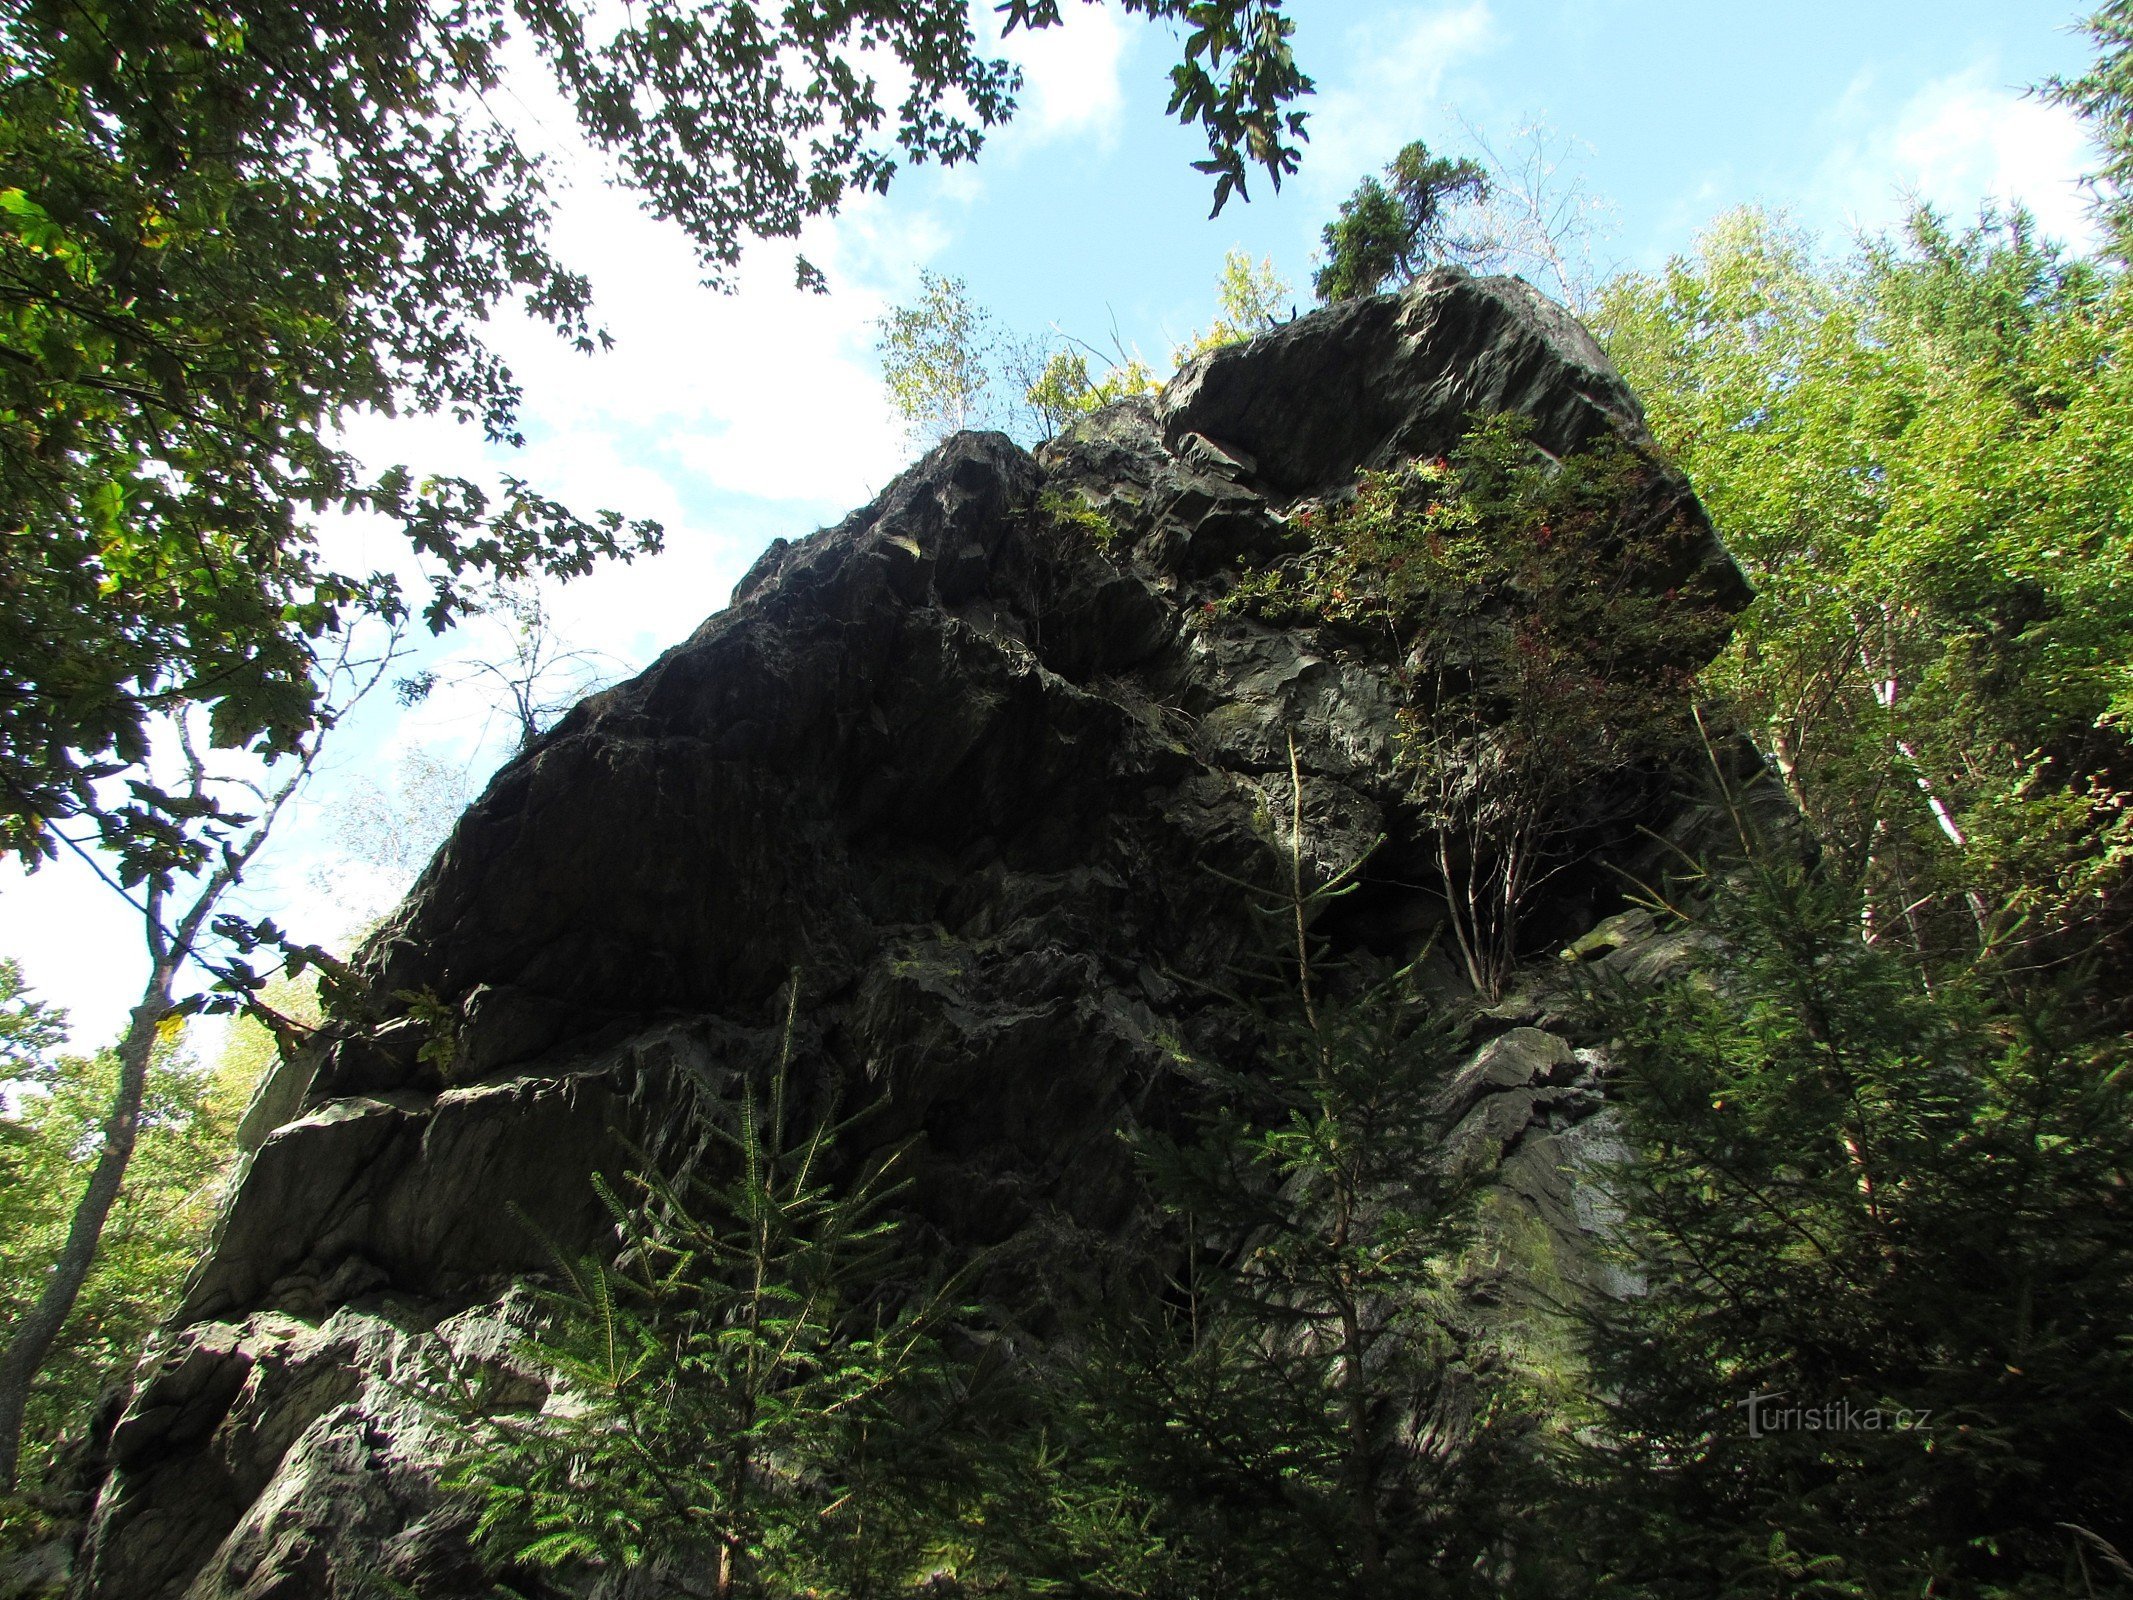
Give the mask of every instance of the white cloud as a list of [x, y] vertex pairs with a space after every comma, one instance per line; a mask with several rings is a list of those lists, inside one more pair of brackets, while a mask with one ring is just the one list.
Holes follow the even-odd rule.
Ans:
[[[589, 359], [570, 352], [544, 330], [521, 321], [499, 329], [499, 340], [527, 389], [528, 433], [575, 437], [587, 428], [614, 436], [634, 454], [662, 438], [720, 432], [737, 425], [819, 445], [817, 418], [826, 403], [848, 433], [840, 456], [855, 463], [824, 478], [819, 460], [807, 477], [765, 481], [759, 458], [747, 463], [758, 482], [743, 484], [720, 477], [721, 461], [683, 465], [683, 474], [737, 492], [773, 498], [831, 498], [855, 492], [892, 452], [898, 432], [872, 369], [873, 322], [886, 303], [873, 279], [901, 276], [940, 245], [937, 229], [876, 230], [857, 242], [855, 270], [835, 225], [811, 229], [802, 246], [832, 280], [831, 294], [809, 294], [793, 285], [795, 248], [771, 244], [751, 249], [731, 295], [704, 289], [683, 241], [610, 189], [575, 197], [558, 230], [559, 254], [590, 275], [614, 349]], [[780, 464], [798, 464], [788, 451]]]
[[114, 1042], [125, 1025], [127, 1011], [138, 999], [149, 970], [138, 916], [71, 855], [27, 874], [11, 861], [0, 863], [0, 953], [16, 959], [34, 996], [68, 1011], [74, 1045], [85, 1050]]
[[1115, 5], [1066, 0], [1060, 26], [1037, 31], [1018, 31], [998, 44], [999, 51], [1022, 68], [1025, 80], [1015, 120], [996, 140], [1006, 148], [1025, 147], [1065, 137], [1090, 137], [1106, 148], [1115, 141], [1125, 105], [1120, 68], [1128, 45], [1128, 31]]
[[1381, 166], [1419, 132], [1417, 124], [1443, 103], [1446, 80], [1457, 66], [1486, 52], [1499, 38], [1489, 0], [1466, 0], [1463, 4], [1441, 6], [1416, 14], [1382, 13], [1350, 32], [1342, 59], [1329, 71], [1319, 70], [1319, 90], [1309, 108], [1311, 142], [1302, 177], [1310, 190], [1325, 200], [1346, 195], [1360, 176]]
[[1835, 139], [1810, 190], [1821, 217], [1805, 211], [1806, 220], [1877, 231], [1898, 223], [1913, 198], [1932, 204], [1960, 223], [1974, 216], [1981, 201], [2026, 205], [2045, 234], [2078, 247], [2094, 241], [2080, 177], [2092, 161], [2084, 129], [2075, 114], [2000, 84], [1984, 65], [1931, 81], [1892, 106], [1869, 75], [1856, 80], [1830, 119]]
[[[525, 389], [521, 421], [530, 445], [518, 452], [486, 445], [475, 430], [435, 418], [365, 418], [350, 430], [350, 446], [366, 459], [490, 479], [509, 471], [582, 513], [605, 507], [665, 525], [666, 553], [628, 565], [613, 563], [551, 594], [552, 610], [573, 638], [640, 663], [724, 604], [729, 588], [773, 534], [799, 535], [871, 497], [908, 459], [902, 426], [888, 405], [874, 364], [875, 319], [947, 240], [936, 220], [861, 196], [835, 221], [812, 225], [799, 243], [752, 246], [728, 295], [708, 289], [679, 231], [646, 216], [628, 196], [600, 182], [593, 161], [579, 152], [568, 166], [574, 182], [557, 208], [556, 253], [593, 281], [596, 315], [615, 342], [604, 354], [581, 356], [523, 314], [500, 316], [490, 334]], [[374, 561], [399, 559], [391, 534], [337, 528], [335, 543]], [[794, 286], [794, 261], [802, 251], [827, 275], [832, 291], [818, 296]]]

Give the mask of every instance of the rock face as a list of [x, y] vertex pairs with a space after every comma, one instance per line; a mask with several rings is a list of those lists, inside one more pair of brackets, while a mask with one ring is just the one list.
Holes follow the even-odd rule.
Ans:
[[[909, 1140], [916, 1226], [946, 1247], [997, 1246], [1002, 1272], [1039, 1278], [1075, 1240], [1131, 1230], [1135, 1200], [1120, 1125], [1162, 1112], [1175, 1042], [1221, 1043], [1208, 989], [1233, 963], [1251, 919], [1221, 878], [1268, 875], [1267, 820], [1290, 804], [1289, 741], [1302, 768], [1308, 851], [1321, 871], [1370, 857], [1335, 939], [1410, 955], [1444, 914], [1421, 866], [1431, 846], [1397, 768], [1399, 662], [1388, 647], [1324, 627], [1276, 628], [1213, 609], [1243, 566], [1298, 545], [1297, 507], [1339, 492], [1361, 468], [1450, 451], [1479, 412], [1519, 410], [1554, 455], [1606, 434], [1646, 444], [1637, 403], [1583, 329], [1521, 282], [1438, 273], [1401, 295], [1346, 304], [1198, 360], [1158, 400], [1112, 407], [1031, 456], [998, 434], [959, 434], [835, 528], [767, 551], [724, 609], [635, 680], [589, 699], [495, 779], [361, 961], [374, 1007], [282, 1069], [253, 1121], [255, 1145], [215, 1246], [115, 1428], [78, 1581], [93, 1598], [350, 1595], [379, 1572], [428, 1596], [480, 1590], [430, 1473], [439, 1443], [395, 1379], [425, 1340], [508, 1370], [515, 1280], [602, 1237], [590, 1175], [690, 1148], [702, 1101], [774, 1050], [786, 984], [799, 983], [797, 1058], [811, 1095], [884, 1102], [870, 1137]], [[1566, 1242], [1594, 1223], [1574, 1177], [1581, 1147], [1605, 1143], [1597, 1069], [1533, 982], [1477, 1021], [1477, 1054], [1441, 1106], [1457, 1156], [1499, 1170], [1501, 1204]], [[1655, 960], [1648, 928], [1592, 925], [1609, 907], [1603, 863], [1635, 852], [1621, 829], [1596, 829], [1533, 930], [1546, 959], [1576, 939], [1605, 961]], [[1679, 582], [1734, 604], [1746, 589], [1677, 478]], [[1663, 830], [1682, 818], [1659, 791], [1642, 821]]]

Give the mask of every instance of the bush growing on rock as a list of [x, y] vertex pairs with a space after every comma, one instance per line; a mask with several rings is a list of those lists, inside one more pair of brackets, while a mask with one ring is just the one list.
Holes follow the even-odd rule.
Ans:
[[1696, 667], [1724, 641], [1731, 612], [1677, 571], [1695, 503], [1637, 447], [1611, 438], [1559, 459], [1534, 445], [1526, 419], [1504, 413], [1481, 420], [1450, 455], [1362, 475], [1352, 496], [1301, 509], [1292, 520], [1312, 539], [1307, 550], [1246, 574], [1224, 602], [1229, 609], [1276, 617], [1310, 616], [1382, 637], [1401, 657], [1405, 738], [1399, 765], [1435, 836], [1437, 872], [1460, 962], [1475, 992], [1493, 1000], [1520, 956], [1521, 915], [1543, 887], [1603, 830], [1632, 814], [1648, 799], [1623, 773], [1677, 764], [1693, 746], [1690, 706]]

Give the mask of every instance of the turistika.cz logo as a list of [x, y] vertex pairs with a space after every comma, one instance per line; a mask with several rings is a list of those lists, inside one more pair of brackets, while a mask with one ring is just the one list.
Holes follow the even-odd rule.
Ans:
[[1929, 1409], [1860, 1405], [1850, 1400], [1832, 1400], [1813, 1405], [1798, 1403], [1786, 1404], [1786, 1393], [1755, 1394], [1738, 1403], [1746, 1413], [1749, 1438], [1754, 1439], [1781, 1432], [1870, 1432], [1909, 1431], [1926, 1428], [1932, 1414]]

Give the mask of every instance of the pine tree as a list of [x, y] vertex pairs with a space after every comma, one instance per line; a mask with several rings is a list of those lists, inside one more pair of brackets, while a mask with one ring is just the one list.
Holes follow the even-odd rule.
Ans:
[[1636, 1156], [1615, 1177], [1624, 1240], [1649, 1288], [1596, 1319], [1591, 1354], [1609, 1418], [1586, 1465], [1587, 1534], [1601, 1592], [1656, 1596], [2085, 1594], [2112, 1580], [2109, 1552], [2133, 1550], [2133, 1241], [2124, 1200], [2133, 1176], [2133, 1075], [2124, 1038], [2082, 1033], [2032, 992], [2013, 1006], [1985, 983], [1942, 975], [1929, 986], [1915, 962], [1860, 937], [1859, 892], [1743, 834], [1753, 848], [1700, 908], [1674, 912], [1705, 935], [1705, 957], [1656, 992], [1599, 986], [1595, 1012], [1608, 1031]]
[[789, 1091], [796, 981], [779, 1058], [764, 1090], [745, 1082], [730, 1126], [717, 1129], [728, 1169], [722, 1176], [635, 1174], [625, 1192], [601, 1185], [623, 1241], [615, 1260], [570, 1262], [545, 1300], [551, 1319], [522, 1352], [553, 1376], [555, 1399], [536, 1416], [490, 1415], [453, 1478], [481, 1500], [477, 1540], [488, 1554], [520, 1567], [630, 1573], [672, 1595], [786, 1595], [822, 1586], [861, 1597], [904, 1577], [917, 1532], [899, 1493], [899, 1470], [924, 1393], [948, 1379], [935, 1334], [948, 1305], [946, 1288], [898, 1311], [882, 1301], [896, 1246], [890, 1159], [851, 1175], [836, 1170], [835, 1147], [852, 1123], [824, 1117], [796, 1130]]
[[1329, 303], [1377, 293], [1389, 283], [1406, 283], [1440, 261], [1459, 261], [1479, 247], [1451, 234], [1452, 217], [1459, 206], [1485, 201], [1491, 185], [1480, 165], [1466, 158], [1433, 157], [1421, 140], [1406, 144], [1385, 170], [1386, 183], [1367, 176], [1322, 232], [1325, 261], [1314, 275], [1313, 286], [1320, 301]]
[[1300, 779], [1293, 749], [1285, 882], [1271, 892], [1247, 884], [1273, 940], [1267, 959], [1241, 968], [1235, 1002], [1252, 1043], [1249, 1068], [1195, 1055], [1181, 1064], [1203, 1107], [1187, 1137], [1148, 1132], [1138, 1141], [1151, 1194], [1173, 1223], [1184, 1255], [1152, 1309], [1127, 1311], [1116, 1296], [1073, 1332], [1077, 1352], [1043, 1470], [1051, 1518], [1040, 1556], [1074, 1593], [1251, 1597], [1293, 1594], [1303, 1573], [1315, 1592], [1364, 1596], [1433, 1592], [1491, 1547], [1486, 1456], [1508, 1407], [1456, 1310], [1450, 1282], [1471, 1218], [1469, 1183], [1447, 1164], [1433, 1102], [1463, 1052], [1457, 1032], [1418, 999], [1412, 970], [1333, 963], [1312, 923], [1354, 885], [1357, 867], [1310, 882]]

